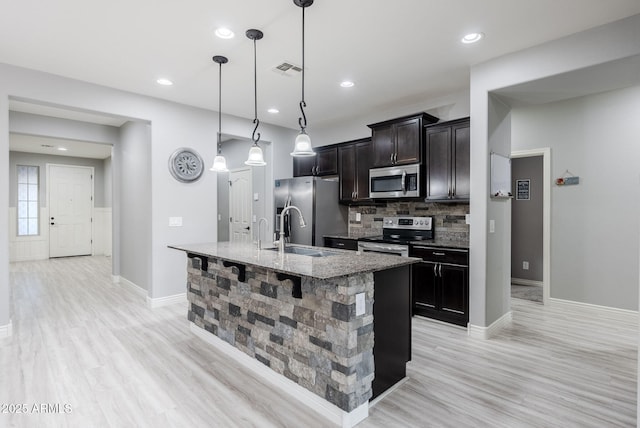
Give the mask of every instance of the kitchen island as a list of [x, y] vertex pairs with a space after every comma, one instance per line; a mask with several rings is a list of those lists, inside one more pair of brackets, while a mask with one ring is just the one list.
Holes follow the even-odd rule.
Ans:
[[411, 301], [410, 296], [411, 266], [417, 259], [314, 247], [290, 246], [286, 249], [296, 253], [280, 253], [273, 249], [257, 249], [255, 245], [222, 242], [214, 243], [170, 246], [187, 253], [188, 260], [187, 294], [189, 303], [188, 317], [193, 332], [228, 353], [230, 344], [239, 360], [248, 362], [247, 366], [278, 383], [284, 390], [342, 426], [352, 426], [368, 416], [368, 401], [404, 378], [406, 362], [411, 359]]

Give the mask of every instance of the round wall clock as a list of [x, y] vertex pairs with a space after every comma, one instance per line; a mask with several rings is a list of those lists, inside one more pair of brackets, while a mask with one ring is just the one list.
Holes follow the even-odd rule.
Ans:
[[198, 180], [202, 175], [204, 168], [203, 159], [196, 151], [188, 148], [179, 148], [169, 157], [169, 169], [173, 177], [178, 181], [187, 183]]

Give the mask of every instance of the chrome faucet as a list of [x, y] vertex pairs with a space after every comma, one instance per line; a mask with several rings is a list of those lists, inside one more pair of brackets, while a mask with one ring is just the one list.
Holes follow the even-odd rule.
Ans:
[[258, 249], [261, 250], [261, 225], [263, 221], [268, 229], [268, 220], [265, 218], [263, 217], [258, 220], [258, 239], [257, 241]]
[[300, 224], [300, 227], [306, 227], [306, 223], [303, 217], [302, 213], [298, 207], [291, 205], [287, 205], [280, 213], [280, 228], [278, 246], [280, 254], [284, 253], [285, 248], [284, 225], [285, 213], [291, 209], [295, 210], [298, 212]]

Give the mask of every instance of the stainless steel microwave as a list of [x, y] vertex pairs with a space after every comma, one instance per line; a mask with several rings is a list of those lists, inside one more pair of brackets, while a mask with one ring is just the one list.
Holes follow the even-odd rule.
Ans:
[[416, 198], [421, 196], [420, 181], [420, 164], [407, 165], [369, 169], [369, 180], [370, 198]]

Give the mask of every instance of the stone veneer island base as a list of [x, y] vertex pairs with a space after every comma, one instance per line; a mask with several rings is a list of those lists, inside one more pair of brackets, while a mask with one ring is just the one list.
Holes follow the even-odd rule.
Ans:
[[263, 250], [244, 244], [215, 243], [209, 244], [171, 246], [188, 254], [187, 294], [189, 302], [188, 318], [194, 332], [305, 403], [340, 425], [352, 426], [368, 416], [368, 401], [405, 377], [405, 366], [410, 357], [410, 265], [417, 260], [392, 256], [333, 250], [328, 257], [314, 257]]

